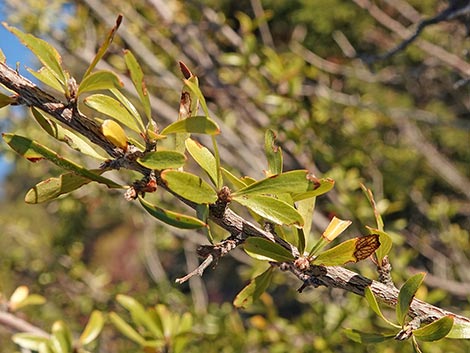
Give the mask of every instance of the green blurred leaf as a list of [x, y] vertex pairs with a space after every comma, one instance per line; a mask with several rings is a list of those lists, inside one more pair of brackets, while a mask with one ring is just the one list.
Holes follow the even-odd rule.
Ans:
[[52, 327], [52, 332], [50, 341], [53, 349], [58, 353], [72, 353], [72, 335], [69, 329], [63, 321], [56, 321]]
[[152, 317], [138, 301], [131, 297], [126, 295], [120, 294], [116, 296], [116, 299], [120, 305], [121, 305], [129, 311], [135, 323], [144, 327], [156, 337], [162, 337], [162, 332], [159, 326]]
[[391, 236], [386, 233], [386, 232], [367, 226], [366, 227], [372, 235], [373, 234], [379, 234], [379, 240], [381, 245], [379, 249], [376, 251], [376, 255], [378, 260], [378, 263], [381, 264], [384, 257], [388, 255], [389, 254], [393, 244]]
[[2, 108], [11, 104], [12, 103], [16, 102], [16, 99], [13, 97], [8, 96], [1, 93], [0, 94], [0, 108]]
[[151, 119], [151, 109], [149, 97], [147, 89], [144, 80], [144, 76], [141, 68], [134, 55], [128, 50], [124, 50], [124, 58], [131, 77], [131, 79], [135, 87], [145, 111], [146, 115], [149, 120]]
[[369, 286], [365, 288], [364, 294], [365, 298], [367, 301], [372, 310], [380, 317], [390, 325], [396, 327], [396, 328], [400, 328], [400, 326], [395, 324], [387, 319], [382, 313], [377, 301]]
[[35, 119], [44, 130], [51, 136], [58, 140], [67, 144], [73, 149], [85, 154], [96, 159], [104, 161], [107, 159], [96, 152], [96, 147], [92, 147], [83, 139], [69, 130], [64, 128], [47, 117], [46, 114], [37, 109], [33, 107], [31, 109], [33, 115]]
[[96, 174], [93, 172], [67, 159], [62, 157], [48, 148], [40, 144], [25, 137], [9, 133], [4, 133], [3, 138], [10, 147], [25, 158], [32, 162], [36, 162], [43, 159], [47, 159], [61, 168], [72, 171], [89, 179], [106, 185], [111, 188], [121, 188], [120, 185], [111, 180]]
[[66, 85], [66, 75], [63, 70], [61, 64], [61, 58], [59, 54], [55, 48], [45, 41], [30, 34], [27, 34], [14, 27], [8, 26], [4, 21], [3, 23], [4, 27], [18, 37], [23, 44], [27, 46], [40, 61], [43, 65], [49, 69], [59, 81], [62, 85]]
[[92, 313], [84, 330], [80, 336], [79, 341], [82, 345], [86, 345], [90, 343], [96, 339], [101, 332], [103, 328], [104, 324], [104, 319], [103, 315], [100, 311], [95, 310]]
[[203, 116], [196, 116], [180, 120], [179, 120], [169, 125], [161, 131], [161, 135], [166, 135], [176, 133], [196, 133], [212, 135], [216, 135], [220, 133], [220, 130], [218, 126], [214, 121], [207, 117]]
[[293, 194], [295, 202], [297, 201], [315, 196], [319, 193], [316, 190], [325, 189], [322, 185], [330, 185], [330, 179], [318, 179], [314, 178], [305, 170], [295, 170], [272, 176], [256, 182], [246, 187], [239, 190], [232, 194], [234, 196], [238, 196], [252, 194], [272, 194], [276, 195], [284, 193], [288, 193]]
[[214, 203], [217, 199], [217, 194], [211, 186], [199, 177], [193, 174], [185, 172], [172, 170], [166, 170], [161, 173], [162, 179], [170, 190], [186, 199], [199, 204], [204, 203]]
[[249, 284], [240, 291], [235, 298], [233, 302], [233, 305], [238, 308], [245, 308], [249, 306], [261, 296], [266, 290], [270, 284], [272, 280], [273, 274], [273, 268], [271, 265], [268, 269], [261, 274], [251, 280]]
[[159, 170], [170, 168], [179, 168], [183, 166], [186, 160], [185, 155], [175, 151], [159, 150], [161, 151], [149, 152], [144, 155], [144, 156], [137, 159], [138, 163], [150, 169]]
[[351, 262], [357, 262], [366, 258], [373, 254], [380, 245], [377, 234], [354, 238], [349, 240], [348, 240], [328, 250], [321, 253], [313, 259], [312, 264], [327, 266], [336, 266], [345, 264]]
[[123, 87], [123, 83], [121, 82], [119, 78], [114, 72], [102, 70], [103, 71], [98, 71], [86, 76], [80, 84], [78, 88], [78, 95], [79, 95], [85, 92], [100, 90], [104, 90], [114, 88]]
[[131, 340], [142, 346], [144, 346], [146, 342], [144, 338], [131, 326], [126, 322], [118, 315], [114, 312], [109, 313], [109, 319], [118, 330], [125, 336]]
[[84, 100], [84, 103], [91, 108], [112, 118], [118, 121], [132, 130], [136, 132], [144, 132], [145, 130], [144, 126], [140, 126], [133, 114], [132, 115], [124, 105], [112, 97], [101, 94], [95, 94], [88, 97]]
[[244, 244], [244, 248], [247, 253], [251, 256], [257, 259], [265, 261], [275, 261], [277, 262], [292, 261], [295, 259], [291, 252], [286, 249], [280, 245], [263, 238], [253, 237], [249, 237]]
[[27, 306], [36, 305], [40, 305], [45, 304], [46, 300], [43, 296], [36, 294], [30, 294], [32, 295], [28, 295], [25, 299], [20, 302], [15, 304], [14, 308], [11, 308], [12, 312], [18, 310]]
[[64, 87], [49, 68], [45, 67], [41, 67], [38, 71], [36, 71], [30, 68], [27, 68], [27, 71], [31, 73], [33, 76], [46, 85], [58, 91], [58, 92], [65, 93], [65, 89]]
[[282, 173], [283, 164], [282, 149], [275, 144], [276, 135], [273, 131], [268, 129], [265, 134], [265, 151], [268, 163], [268, 172], [270, 175], [274, 175]]
[[470, 323], [466, 322], [462, 322], [460, 321], [458, 322], [454, 322], [454, 323], [451, 330], [447, 336], [446, 337], [446, 338], [459, 339], [470, 339]]
[[400, 290], [398, 297], [398, 302], [396, 308], [396, 312], [397, 320], [401, 326], [403, 325], [410, 306], [412, 302], [416, 292], [421, 285], [425, 277], [425, 273], [418, 273], [407, 280], [403, 285]]
[[215, 186], [223, 184], [221, 180], [218, 181], [217, 165], [216, 160], [213, 154], [204, 146], [193, 140], [189, 138], [185, 141], [186, 148], [190, 154], [193, 158], [198, 164], [208, 175]]
[[207, 227], [206, 223], [196, 218], [178, 213], [170, 211], [163, 209], [151, 204], [143, 199], [144, 198], [139, 197], [139, 200], [144, 208], [153, 216], [158, 219], [165, 223], [178, 228], [185, 229], [196, 229], [200, 228]]
[[451, 330], [454, 323], [454, 318], [451, 316], [445, 316], [425, 326], [420, 328], [413, 331], [413, 335], [420, 340], [425, 341], [436, 341], [441, 339], [445, 337]]
[[106, 52], [114, 37], [114, 36], [120, 25], [123, 17], [120, 13], [116, 20], [116, 22], [113, 28], [111, 29], [102, 45], [101, 45], [94, 58], [84, 75], [83, 78], [84, 79], [89, 75], [96, 66], [98, 62], [99, 62]]
[[12, 339], [14, 343], [25, 349], [34, 350], [34, 351], [38, 351], [41, 343], [45, 343], [45, 344], [49, 343], [49, 339], [35, 334], [27, 333], [17, 333], [12, 336]]
[[389, 335], [370, 333], [366, 333], [358, 330], [352, 329], [344, 329], [344, 331], [347, 337], [353, 341], [359, 343], [363, 344], [378, 343], [386, 341], [394, 338], [395, 334], [387, 334]]
[[271, 221], [276, 224], [283, 225], [293, 225], [297, 227], [301, 227], [304, 221], [302, 217], [293, 206], [281, 200], [269, 196], [259, 195], [249, 195], [233, 196], [231, 200], [235, 201], [248, 208], [257, 214]]
[[245, 187], [248, 185], [244, 181], [237, 177], [225, 168], [221, 167], [222, 174], [226, 180], [230, 182], [235, 188], [240, 189]]

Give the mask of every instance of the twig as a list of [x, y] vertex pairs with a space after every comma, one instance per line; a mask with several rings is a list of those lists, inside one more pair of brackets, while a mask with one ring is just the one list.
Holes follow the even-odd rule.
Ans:
[[4, 312], [0, 312], [0, 325], [7, 327], [13, 331], [18, 332], [25, 332], [34, 334], [45, 338], [49, 338], [49, 334], [43, 330], [20, 318], [10, 313]]
[[212, 255], [209, 255], [197, 268], [185, 276], [177, 279], [175, 281], [176, 283], [181, 284], [185, 282], [194, 276], [199, 275], [197, 276], [202, 276], [205, 269], [212, 263], [214, 259]]

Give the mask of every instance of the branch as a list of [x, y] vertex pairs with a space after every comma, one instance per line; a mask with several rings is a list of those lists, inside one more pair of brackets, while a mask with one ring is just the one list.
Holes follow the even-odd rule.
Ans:
[[0, 325], [8, 328], [13, 331], [18, 332], [25, 332], [34, 334], [42, 337], [49, 338], [49, 334], [41, 329], [18, 317], [10, 313], [0, 311]]

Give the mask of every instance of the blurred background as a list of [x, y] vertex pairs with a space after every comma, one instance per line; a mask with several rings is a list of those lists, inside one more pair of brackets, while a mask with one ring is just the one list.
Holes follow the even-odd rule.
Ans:
[[[48, 41], [60, 51], [65, 66], [74, 77], [81, 78], [119, 13], [125, 17], [112, 45], [98, 68], [118, 71], [131, 97], [136, 97], [125, 68], [121, 50], [130, 49], [144, 68], [155, 120], [161, 128], [176, 119], [182, 82], [177, 61], [183, 61], [199, 78], [201, 88], [223, 133], [218, 137], [223, 164], [237, 174], [261, 179], [266, 168], [263, 137], [267, 127], [276, 131], [284, 153], [285, 170], [302, 168], [336, 180], [335, 189], [317, 200], [312, 231], [318, 237], [333, 215], [354, 221], [344, 238], [366, 233], [365, 225], [374, 226], [374, 214], [360, 187], [361, 182], [372, 190], [394, 244], [390, 258], [397, 286], [417, 271], [429, 272], [418, 296], [429, 302], [463, 315], [470, 316], [470, 105], [468, 16], [427, 26], [416, 41], [392, 57], [366, 65], [365, 60], [388, 51], [413, 34], [419, 21], [436, 15], [450, 4], [446, 1], [364, 0], [188, 0], [74, 0], [4, 0], [0, 8], [2, 20]], [[23, 196], [31, 186], [61, 171], [46, 162], [33, 164], [17, 157], [3, 141], [0, 145], [0, 292], [7, 296], [22, 283], [48, 299], [45, 305], [26, 309], [23, 317], [46, 330], [57, 319], [63, 319], [78, 333], [93, 309], [124, 311], [115, 304], [116, 293], [130, 294], [147, 306], [163, 303], [175, 313], [191, 312], [194, 318], [194, 333], [186, 352], [412, 352], [412, 345], [394, 342], [365, 347], [349, 340], [341, 329], [351, 327], [375, 333], [385, 327], [360, 297], [339, 291], [320, 288], [298, 294], [299, 281], [285, 273], [275, 273], [273, 284], [261, 300], [245, 310], [235, 310], [230, 302], [261, 266], [239, 250], [184, 286], [173, 282], [197, 266], [196, 245], [206, 242], [204, 236], [195, 232], [171, 229], [160, 224], [133, 203], [124, 200], [122, 193], [91, 184], [56, 201], [39, 205], [25, 205]], [[0, 109], [0, 131], [15, 131], [51, 146], [60, 153], [94, 169], [99, 166], [48, 138], [22, 108]], [[0, 44], [13, 68], [18, 60], [20, 72], [29, 77], [25, 67], [40, 68], [13, 36], [1, 31]], [[101, 352], [140, 352], [140, 348], [107, 326], [95, 350]], [[426, 352], [470, 352], [469, 342], [447, 340], [422, 346]], [[371, 262], [349, 267], [374, 280], [377, 276]], [[0, 326], [0, 345], [6, 351], [14, 351], [9, 332]], [[137, 176], [122, 171], [117, 177], [130, 184]], [[163, 198], [172, 209], [185, 209], [168, 198]], [[216, 238], [221, 239], [227, 234], [216, 228]]]

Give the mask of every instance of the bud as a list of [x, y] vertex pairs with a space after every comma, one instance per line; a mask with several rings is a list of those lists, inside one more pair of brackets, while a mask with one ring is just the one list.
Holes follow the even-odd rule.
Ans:
[[116, 146], [126, 151], [127, 149], [127, 137], [122, 127], [117, 123], [113, 120], [108, 119], [103, 122], [101, 127], [104, 136], [112, 143]]

